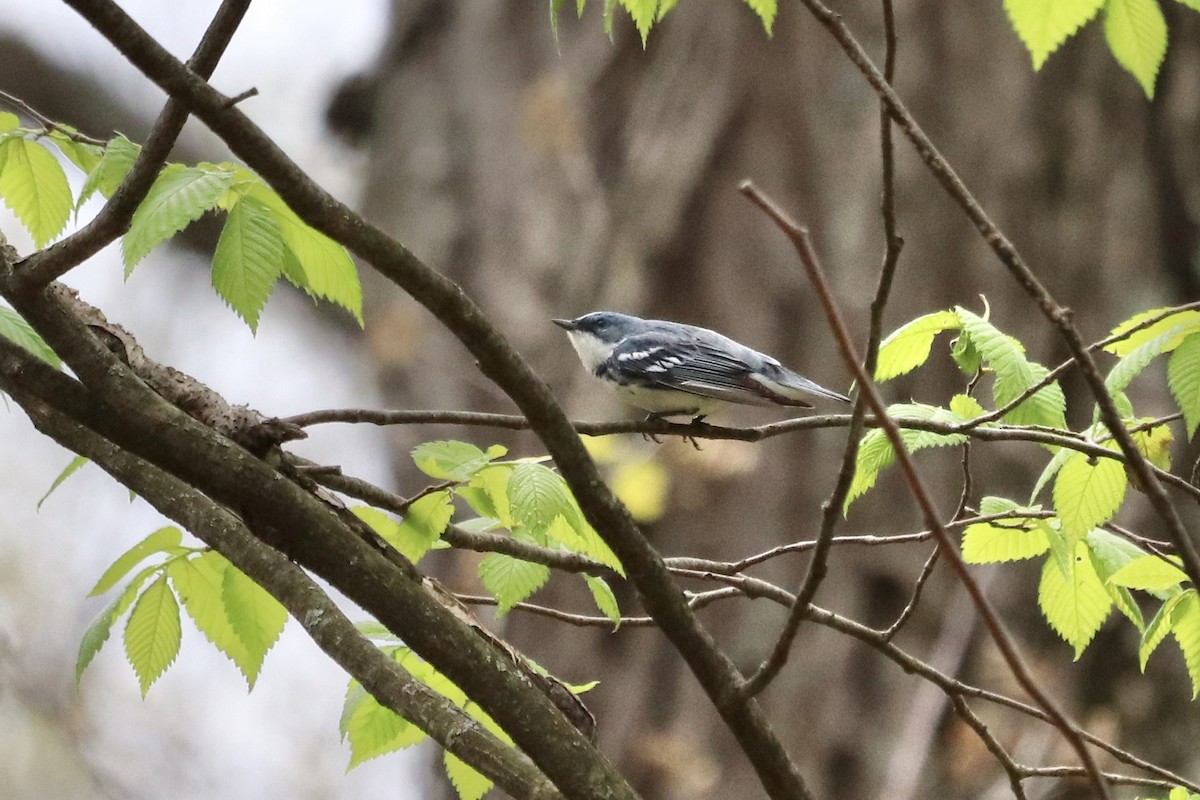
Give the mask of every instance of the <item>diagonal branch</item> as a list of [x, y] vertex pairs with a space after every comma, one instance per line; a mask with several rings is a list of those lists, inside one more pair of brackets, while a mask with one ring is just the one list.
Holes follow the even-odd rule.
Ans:
[[[1109, 798], [1108, 786], [1094, 758], [1081, 737], [1079, 728], [1038, 685], [1019, 652], [1015, 643], [956, 548], [904, 444], [898, 426], [887, 417], [885, 406], [872, 379], [862, 367], [823, 275], [807, 231], [799, 226], [748, 181], [742, 184], [742, 191], [765, 212], [793, 244], [809, 278], [820, 296], [844, 362], [854, 371], [860, 390], [879, 419], [926, 524], [932, 531], [942, 552], [967, 590], [984, 623], [1018, 683], [1052, 719], [1079, 757], [1100, 797]], [[796, 602], [789, 613], [788, 625], [799, 626], [793, 619], [803, 615], [809, 605]]]

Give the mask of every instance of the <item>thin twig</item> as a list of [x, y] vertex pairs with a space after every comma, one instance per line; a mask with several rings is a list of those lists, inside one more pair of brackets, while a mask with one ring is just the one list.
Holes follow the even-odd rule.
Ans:
[[883, 632], [884, 639], [890, 641], [908, 621], [914, 612], [922, 595], [923, 590], [937, 563], [940, 550], [939, 546], [935, 547], [926, 560], [916, 582], [910, 599], [893, 624]]
[[[828, 321], [846, 365], [855, 371], [860, 393], [866, 396], [893, 448], [898, 463], [928, 527], [932, 530], [944, 554], [968, 592], [984, 623], [1018, 683], [1053, 720], [1088, 772], [1100, 797], [1110, 798], [1108, 787], [1093, 756], [1080, 735], [1080, 729], [1041, 688], [1030, 672], [1014, 641], [971, 573], [954, 544], [923, 482], [918, 474], [896, 424], [887, 418], [885, 406], [871, 378], [862, 368], [828, 287], [825, 283], [807, 231], [795, 223], [773, 202], [748, 181], [742, 184], [742, 191], [788, 236], [817, 291], [827, 308]], [[794, 604], [788, 618], [805, 611]], [[781, 658], [773, 667], [777, 672], [784, 662]]]
[[982, 721], [969, 706], [963, 695], [953, 694], [950, 699], [956, 714], [973, 730], [1000, 765], [1008, 777], [1013, 796], [1019, 800], [1028, 800], [1021, 781], [1026, 775], [1020, 766], [1016, 763]]
[[35, 109], [25, 101], [6, 92], [0, 90], [0, 101], [16, 109], [37, 122], [47, 131], [56, 131], [77, 142], [102, 147], [108, 143], [104, 140], [95, 138], [67, 128], [61, 125]]

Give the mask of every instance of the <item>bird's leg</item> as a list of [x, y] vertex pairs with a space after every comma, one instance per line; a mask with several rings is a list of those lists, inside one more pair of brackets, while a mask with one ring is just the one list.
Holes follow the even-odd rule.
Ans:
[[[704, 421], [706, 414], [698, 414], [692, 419], [691, 424], [692, 426], [703, 427], [707, 427], [707, 425]], [[685, 440], [690, 442], [697, 451], [701, 450], [699, 443], [694, 436], [684, 436]]]

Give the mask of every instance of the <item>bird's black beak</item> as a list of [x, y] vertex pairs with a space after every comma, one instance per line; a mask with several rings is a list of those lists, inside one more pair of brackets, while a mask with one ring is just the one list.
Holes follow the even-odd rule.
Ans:
[[569, 331], [574, 331], [578, 330], [578, 325], [574, 320], [564, 319], [552, 319], [553, 323], [563, 329]]

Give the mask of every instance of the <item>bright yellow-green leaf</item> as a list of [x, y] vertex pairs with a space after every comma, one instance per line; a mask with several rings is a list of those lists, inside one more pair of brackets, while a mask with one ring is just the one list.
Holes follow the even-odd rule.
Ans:
[[183, 531], [173, 525], [158, 529], [118, 557], [107, 569], [87, 596], [97, 596], [106, 592], [112, 588], [139, 563], [154, 554], [167, 551], [180, 545]]
[[554, 471], [540, 464], [522, 463], [514, 467], [508, 481], [508, 497], [515, 520], [533, 532], [544, 532], [556, 516], [563, 515], [570, 519], [573, 513], [570, 494], [564, 480]]
[[1076, 542], [1073, 569], [1070, 578], [1066, 577], [1053, 558], [1046, 559], [1039, 587], [1039, 605], [1052, 628], [1066, 641], [1074, 647], [1076, 661], [1104, 622], [1112, 608], [1112, 602], [1103, 584], [1093, 568], [1086, 544], [1081, 541]]
[[6, 338], [25, 349], [57, 369], [61, 367], [61, 359], [16, 311], [8, 308], [0, 307], [0, 336]]
[[245, 665], [238, 663], [252, 689], [256, 681], [266, 654], [278, 639], [287, 620], [287, 611], [274, 597], [231, 564], [224, 571], [222, 582], [222, 600], [231, 626], [237, 637], [246, 648], [247, 658]]
[[478, 568], [478, 574], [483, 584], [498, 602], [497, 614], [502, 615], [524, 600], [546, 583], [550, 576], [549, 568], [541, 564], [529, 562], [499, 553], [489, 553], [481, 561]]
[[952, 310], [944, 310], [922, 316], [902, 326], [885, 338], [880, 347], [875, 375], [875, 381], [886, 381], [908, 372], [925, 363], [929, 357], [933, 341], [939, 333], [948, 330], [957, 330], [960, 326], [959, 316]]
[[1128, 541], [1106, 530], [1097, 528], [1087, 533], [1086, 540], [1092, 565], [1117, 609], [1124, 615], [1141, 631], [1145, 629], [1145, 622], [1140, 608], [1128, 588], [1109, 582], [1113, 574], [1129, 563], [1144, 556], [1145, 551]]
[[122, 251], [127, 276], [149, 252], [215, 207], [217, 201], [232, 183], [234, 176], [231, 171], [216, 171], [170, 163], [158, 175], [143, 201], [133, 215], [129, 229], [122, 241]]
[[[1131, 436], [1139, 452], [1153, 465], [1161, 469], [1169, 471], [1171, 466], [1170, 445], [1173, 439], [1173, 435], [1170, 428], [1165, 424], [1133, 432]], [[1145, 419], [1137, 420], [1139, 424], [1149, 421]]]
[[444, 751], [443, 757], [446, 774], [457, 793], [460, 800], [479, 800], [493, 787], [493, 782], [462, 761], [449, 751]]
[[511, 529], [516, 523], [512, 515], [508, 494], [508, 483], [513, 467], [506, 465], [494, 465], [483, 468], [474, 474], [470, 481], [470, 487], [484, 493], [477, 506], [472, 502], [472, 498], [459, 490], [459, 494], [470, 503], [475, 510], [482, 515], [497, 519], [503, 526]]
[[102, 153], [99, 163], [89, 172], [76, 203], [78, 209], [93, 194], [97, 192], [107, 198], [112, 196], [128, 174], [141, 151], [141, 146], [119, 134], [108, 142]]
[[621, 575], [626, 575], [623, 566], [609, 547], [590, 524], [576, 511], [569, 522], [566, 516], [559, 514], [546, 529], [546, 533], [550, 540], [578, 553], [585, 555], [602, 564], [608, 566]]
[[1187, 670], [1193, 686], [1193, 700], [1200, 691], [1200, 600], [1195, 589], [1190, 589], [1181, 594], [1181, 599], [1173, 610], [1171, 631], [1183, 653]]
[[220, 651], [228, 657], [244, 676], [251, 688], [261, 664], [262, 656], [253, 656], [236, 632], [225, 607], [223, 592], [225, 571], [232, 568], [226, 559], [215, 551], [209, 551], [191, 559], [177, 558], [168, 563], [167, 574], [179, 599], [198, 630]]
[[1178, 585], [1188, 580], [1186, 573], [1181, 569], [1155, 555], [1147, 554], [1141, 558], [1132, 561], [1114, 573], [1108, 580], [1114, 584], [1140, 590], [1161, 590]]
[[345, 248], [303, 222], [274, 191], [261, 182], [247, 190], [246, 196], [259, 200], [271, 211], [282, 232], [291, 257], [285, 260], [284, 273], [288, 280], [312, 296], [329, 300], [351, 312], [361, 327], [362, 323], [362, 292], [356, 268]]
[[1168, 41], [1166, 22], [1157, 0], [1105, 0], [1104, 30], [1111, 51], [1119, 64], [1137, 79], [1148, 99], [1153, 99], [1156, 76], [1166, 53]]
[[405, 515], [395, 529], [395, 538], [388, 540], [394, 547], [413, 563], [417, 563], [441, 536], [453, 515], [451, 495], [449, 491], [437, 491], [421, 497], [410, 505]]
[[1194, 334], [1184, 338], [1170, 358], [1168, 365], [1168, 385], [1184, 416], [1189, 438], [1194, 435], [1200, 420], [1200, 335]]
[[15, 130], [20, 126], [19, 117], [12, 112], [0, 112], [0, 133]]
[[984, 415], [984, 410], [977, 400], [970, 396], [965, 394], [956, 394], [951, 399], [948, 405], [951, 412], [964, 419], [969, 419]]
[[17, 136], [6, 139], [0, 144], [0, 159], [3, 163], [3, 169], [0, 173], [0, 194], [7, 205], [31, 234], [36, 247], [40, 248], [56, 237], [64, 228], [71, 212], [72, 201], [69, 183], [57, 159], [39, 144]]
[[89, 174], [100, 162], [103, 152], [102, 148], [92, 144], [72, 139], [68, 130], [55, 129], [50, 132], [47, 138], [55, 144], [60, 151], [66, 157], [85, 174]]
[[424, 442], [414, 448], [411, 455], [416, 466], [427, 475], [440, 480], [467, 481], [480, 469], [489, 463], [493, 458], [501, 456], [508, 451], [502, 447], [494, 456], [467, 442], [451, 440]]
[[777, 0], [745, 0], [747, 4], [758, 16], [762, 22], [764, 29], [769, 37], [773, 32], [773, 25], [777, 11]]
[[646, 523], [658, 520], [665, 511], [668, 490], [669, 478], [667, 471], [661, 464], [652, 459], [638, 461], [625, 461], [617, 465], [612, 474], [610, 481], [612, 489], [625, 505], [635, 520]]
[[1167, 599], [1160, 607], [1158, 611], [1144, 630], [1139, 647], [1139, 657], [1140, 669], [1144, 673], [1149, 658], [1166, 636], [1170, 633], [1174, 608], [1182, 601], [1186, 593], [1181, 592]]
[[1034, 70], [1040, 69], [1048, 57], [1082, 26], [1092, 19], [1104, 4], [1104, 0], [1005, 0], [1004, 7], [1016, 32], [1031, 54]]
[[1177, 347], [1189, 331], [1200, 329], [1194, 324], [1187, 323], [1171, 328], [1126, 353], [1105, 378], [1105, 386], [1111, 394], [1118, 395], [1125, 390], [1132, 381], [1155, 359], [1161, 354]]
[[124, 641], [126, 654], [137, 675], [143, 697], [154, 682], [161, 676], [174, 660], [178, 653], [181, 640], [181, 631], [178, 606], [165, 576], [161, 576], [147, 587], [135, 603], [125, 628]]
[[616, 597], [608, 583], [602, 577], [584, 574], [584, 579], [599, 610], [614, 623], [614, 630], [620, 626], [621, 618], [620, 610]]
[[1006, 562], [1031, 558], [1045, 553], [1050, 548], [1043, 519], [1014, 518], [973, 524], [967, 527], [962, 541], [962, 554], [965, 562], [978, 564]]
[[659, 5], [659, 0], [619, 0], [620, 5], [629, 13], [635, 24], [645, 47], [650, 30], [657, 18]]
[[405, 720], [391, 710], [379, 704], [377, 700], [353, 680], [344, 705], [341, 730], [344, 738], [350, 743], [351, 755], [347, 771], [370, 759], [414, 745], [424, 740], [427, 736], [421, 729]]
[[144, 569], [128, 583], [122, 593], [99, 614], [91, 624], [81, 640], [76, 667], [76, 681], [79, 682], [83, 673], [109, 637], [113, 625], [129, 608], [137, 597], [141, 587], [147, 577], [157, 569], [157, 564]]
[[1076, 453], [1066, 460], [1056, 477], [1053, 491], [1055, 507], [1063, 526], [1064, 532], [1070, 538], [1082, 537], [1091, 529], [1111, 519], [1123, 502], [1128, 484], [1123, 464], [1116, 460], [1108, 458], [1096, 458], [1094, 464], [1084, 453]]
[[252, 331], [256, 330], [260, 313], [282, 271], [285, 246], [280, 229], [273, 216], [264, 206], [253, 198], [244, 198], [229, 211], [213, 256], [212, 280], [215, 290], [248, 325]]
[[75, 456], [67, 466], [60, 472], [44, 495], [40, 498], [37, 504], [37, 508], [40, 512], [41, 507], [54, 491], [79, 469], [90, 461], [86, 456]]
[[[1144, 344], [1173, 329], [1178, 328], [1178, 334], [1162, 348], [1161, 352], [1169, 352], [1177, 347], [1190, 333], [1200, 329], [1200, 310], [1184, 310], [1170, 314], [1121, 340], [1108, 345], [1103, 349], [1122, 358]], [[1111, 331], [1111, 335], [1121, 335], [1153, 318], [1168, 312], [1171, 308], [1156, 308], [1137, 314], [1117, 326]]]

